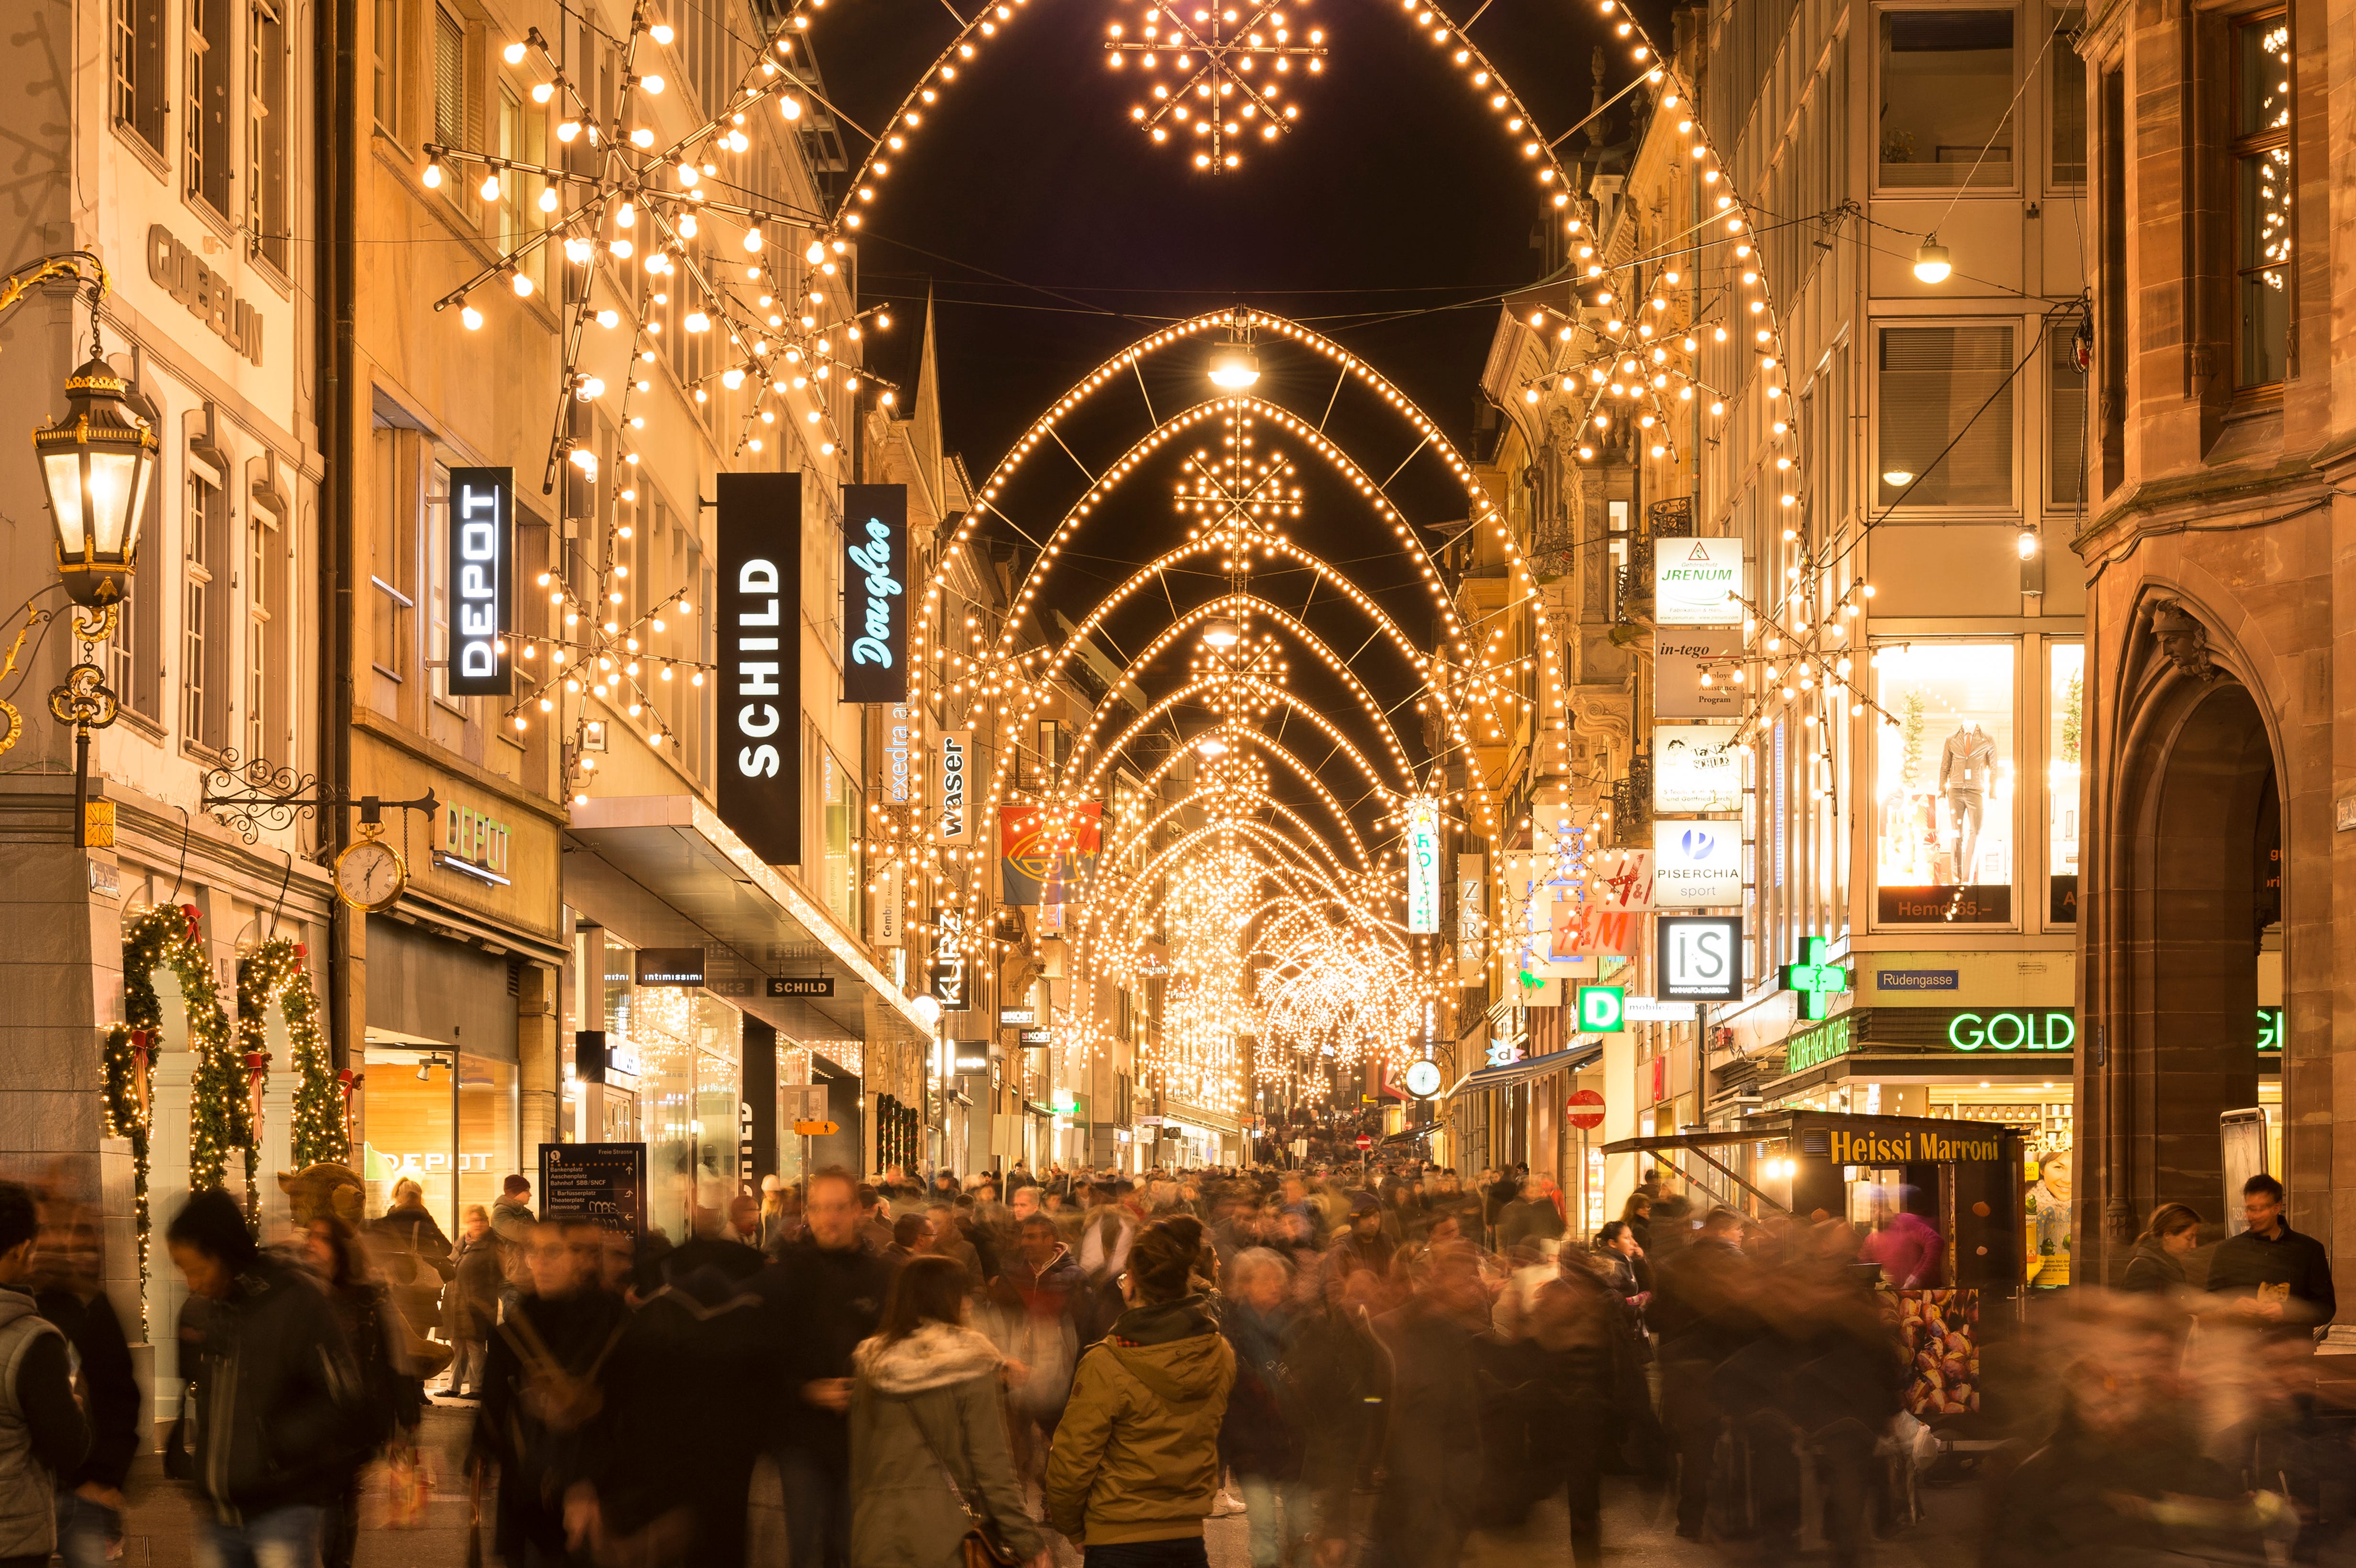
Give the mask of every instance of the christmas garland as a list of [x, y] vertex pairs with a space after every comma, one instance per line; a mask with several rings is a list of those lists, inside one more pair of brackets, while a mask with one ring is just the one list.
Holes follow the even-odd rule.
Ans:
[[280, 1004], [288, 1029], [293, 1064], [296, 1076], [292, 1109], [291, 1150], [294, 1169], [324, 1162], [342, 1163], [348, 1154], [340, 1087], [322, 1024], [317, 998], [306, 964], [307, 945], [275, 938], [239, 964], [239, 1030], [249, 1065], [265, 1055], [264, 1011], [273, 998]]

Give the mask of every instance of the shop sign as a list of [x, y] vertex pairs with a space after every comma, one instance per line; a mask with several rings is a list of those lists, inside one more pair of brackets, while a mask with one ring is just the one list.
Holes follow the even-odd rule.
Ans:
[[937, 837], [945, 842], [964, 842], [970, 835], [970, 810], [969, 794], [972, 731], [959, 730], [942, 733], [938, 756]]
[[1742, 993], [1741, 955], [1742, 924], [1740, 916], [1694, 916], [1663, 915], [1656, 917], [1656, 952], [1663, 1000], [1690, 1002], [1728, 1002], [1740, 1000]]
[[1797, 1072], [1847, 1054], [1852, 1050], [1855, 1037], [1853, 1015], [1844, 1015], [1821, 1026], [1794, 1033], [1786, 1041], [1785, 1073]]
[[1003, 901], [1010, 906], [1049, 907], [1075, 901], [1093, 872], [1102, 845], [1102, 802], [1090, 801], [1058, 807], [1001, 805], [1000, 809], [1001, 864]]
[[1663, 724], [1654, 731], [1654, 810], [1658, 814], [1734, 812], [1741, 808], [1742, 785], [1739, 754], [1731, 747], [1737, 730], [1728, 725]]
[[1491, 1067], [1509, 1066], [1523, 1060], [1522, 1036], [1494, 1040], [1486, 1047], [1485, 1064]]
[[1641, 848], [1625, 848], [1598, 853], [1591, 867], [1586, 892], [1590, 901], [1610, 911], [1639, 912], [1653, 909], [1655, 887], [1653, 850]]
[[2008, 923], [2012, 917], [2010, 904], [2011, 888], [2004, 884], [1968, 884], [1878, 888], [1877, 892], [1877, 920], [1883, 923]]
[[1053, 1043], [1053, 1032], [1052, 1028], [1024, 1028], [1018, 1031], [1018, 1045], [1024, 1050], [1049, 1048]]
[[1438, 802], [1428, 796], [1415, 796], [1406, 803], [1407, 930], [1412, 934], [1434, 934], [1439, 931], [1440, 848]]
[[1655, 634], [1654, 717], [1657, 720], [1717, 720], [1739, 721], [1742, 716], [1745, 688], [1732, 677], [1742, 667], [1744, 645], [1740, 627], [1665, 627]]
[[799, 629], [802, 480], [798, 473], [718, 475], [717, 559], [720, 747], [718, 805], [722, 818], [765, 864], [789, 865], [799, 862]]
[[1849, 969], [1825, 963], [1826, 940], [1811, 935], [1801, 940], [1798, 963], [1780, 966], [1779, 980], [1783, 987], [1794, 993], [1798, 1018], [1813, 1020], [1825, 1019], [1831, 997], [1850, 991], [1852, 983]]
[[884, 726], [884, 790], [887, 804], [905, 805], [913, 798], [914, 773], [920, 731], [916, 709], [902, 704], [890, 707]]
[[1035, 1008], [1028, 1007], [1019, 1008], [1001, 1008], [998, 1015], [1001, 1027], [1034, 1025], [1036, 1021]]
[[1697, 1018], [1697, 1005], [1688, 1001], [1667, 1001], [1649, 997], [1631, 996], [1624, 998], [1622, 1016], [1628, 1022], [1669, 1022], [1692, 1023]]
[[2005, 1158], [2005, 1139], [1994, 1135], [1957, 1135], [1925, 1129], [1884, 1130], [1870, 1128], [1833, 1127], [1825, 1129], [1808, 1128], [1803, 1134], [1803, 1153], [1823, 1153], [1833, 1164], [1882, 1166], [1919, 1162], [1995, 1161]]
[[539, 1146], [539, 1194], [541, 1217], [545, 1220], [584, 1218], [637, 1239], [647, 1232], [647, 1145], [642, 1142], [624, 1143], [543, 1143]]
[[1885, 969], [1875, 972], [1875, 984], [1879, 990], [1906, 992], [1953, 991], [1959, 988], [1960, 974], [1959, 970], [1907, 970]]
[[258, 368], [263, 364], [263, 318], [259, 310], [247, 301], [236, 298], [229, 280], [207, 266], [162, 224], [154, 224], [147, 233], [147, 265], [150, 280], [187, 309], [236, 352]]
[[843, 576], [841, 617], [843, 701], [862, 704], [905, 703], [911, 687], [906, 668], [908, 558], [905, 486], [894, 485], [851, 485], [843, 486], [843, 524], [850, 571]]
[[766, 978], [765, 996], [774, 999], [789, 999], [831, 998], [835, 995], [833, 976], [770, 976]]
[[445, 580], [449, 587], [449, 618], [444, 649], [446, 688], [451, 696], [509, 696], [512, 685], [511, 652], [501, 633], [512, 624], [513, 469], [509, 467], [463, 467], [449, 471]]
[[509, 885], [511, 859], [511, 831], [508, 824], [471, 806], [454, 804], [443, 809], [439, 865], [499, 885]]
[[954, 1046], [951, 1069], [958, 1075], [984, 1075], [990, 1071], [990, 1056], [987, 1042], [970, 1041], [957, 1041]]
[[699, 947], [640, 948], [634, 953], [635, 980], [638, 986], [699, 987], [706, 983], [704, 948]]
[[960, 912], [943, 909], [937, 913], [933, 956], [928, 974], [929, 995], [947, 1011], [965, 1009], [968, 1006], [968, 976], [962, 938], [963, 917]]
[[1743, 590], [1743, 541], [1738, 538], [1676, 538], [1655, 541], [1655, 621], [1657, 625], [1725, 625], [1740, 624], [1744, 611], [1738, 600]]
[[877, 947], [886, 949], [903, 947], [905, 938], [905, 907], [904, 870], [899, 865], [892, 865], [880, 873], [872, 910], [873, 941]]
[[2284, 1009], [2279, 1007], [2259, 1007], [2258, 1010], [2259, 1030], [2255, 1048], [2262, 1052], [2280, 1052], [2284, 1048]]
[[1958, 1012], [1949, 1022], [1946, 1033], [1948, 1043], [1957, 1051], [1973, 1051], [1985, 1048], [1997, 1051], [2068, 1051], [2075, 1045], [2074, 1014], [2065, 1010], [2023, 1011], [2002, 1010], [1983, 1013], [1972, 1011]]
[[1564, 896], [1557, 899], [1552, 908], [1550, 954], [1556, 961], [1586, 959], [1597, 956], [1626, 956], [1634, 954], [1640, 936], [1641, 913], [1618, 912], [1598, 904], [1575, 902]]
[[1576, 992], [1577, 1027], [1581, 1032], [1601, 1033], [1621, 1032], [1624, 1028], [1624, 987], [1591, 985], [1578, 987]]
[[1459, 926], [1457, 940], [1459, 978], [1475, 978], [1480, 974], [1486, 923], [1486, 859], [1479, 854], [1459, 854], [1457, 865]]
[[608, 1061], [606, 1030], [576, 1030], [574, 1047], [573, 1075], [576, 1082], [584, 1083], [603, 1083], [606, 1082]]
[[1739, 905], [1742, 901], [1742, 847], [1740, 824], [1663, 821], [1655, 823], [1654, 871], [1654, 905], [1660, 909], [1695, 909]]

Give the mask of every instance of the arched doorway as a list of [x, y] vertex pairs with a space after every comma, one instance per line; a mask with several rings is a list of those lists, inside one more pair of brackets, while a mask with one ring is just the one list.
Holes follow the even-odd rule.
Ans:
[[2281, 816], [2275, 742], [2259, 701], [2226, 665], [2211, 659], [2206, 631], [2179, 606], [2163, 601], [2148, 613], [2148, 633], [2123, 680], [2106, 846], [2109, 871], [2100, 929], [2089, 945], [2088, 1000], [2101, 1031], [2089, 1044], [2086, 1086], [2093, 1091], [2099, 1171], [2083, 1170], [2092, 1201], [2081, 1213], [2100, 1222], [2100, 1280], [2115, 1277], [2144, 1221], [2159, 1203], [2186, 1202], [2211, 1221], [2225, 1220], [2220, 1112], [2258, 1104], [2259, 954], [2281, 922]]

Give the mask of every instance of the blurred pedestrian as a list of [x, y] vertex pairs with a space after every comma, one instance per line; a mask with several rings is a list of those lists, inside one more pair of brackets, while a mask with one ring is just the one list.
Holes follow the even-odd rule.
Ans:
[[798, 1236], [800, 1231], [800, 1200], [798, 1190], [788, 1185], [779, 1175], [772, 1174], [763, 1179], [762, 1185], [760, 1250], [773, 1255], [780, 1244]]
[[2184, 1259], [2198, 1247], [2201, 1218], [2197, 1211], [2183, 1203], [2167, 1203], [2156, 1208], [2143, 1234], [2138, 1238], [2122, 1279], [2122, 1289], [2136, 1293], [2167, 1294], [2187, 1285]]
[[58, 1327], [40, 1314], [31, 1288], [41, 1227], [37, 1206], [30, 1190], [14, 1182], [0, 1182], [0, 1564], [36, 1568], [47, 1563], [60, 1537], [59, 1480], [74, 1477], [90, 1454], [91, 1430], [72, 1388], [69, 1340]]
[[945, 1257], [918, 1255], [898, 1271], [877, 1335], [861, 1343], [854, 1353], [855, 1379], [851, 1408], [852, 1519], [851, 1559], [862, 1568], [958, 1568], [968, 1559], [962, 1543], [969, 1531], [980, 1531], [1001, 1559], [1046, 1563], [1045, 1541], [1030, 1518], [1010, 1455], [1001, 1404], [1001, 1357], [987, 1337], [965, 1326], [966, 1275], [962, 1266]]
[[256, 1249], [241, 1205], [224, 1189], [194, 1191], [166, 1228], [166, 1246], [188, 1287], [178, 1327], [182, 1373], [195, 1383], [193, 1466], [198, 1484], [212, 1509], [198, 1544], [198, 1563], [228, 1568], [260, 1563], [309, 1564], [319, 1550], [324, 1512], [342, 1496], [369, 1449], [368, 1419], [349, 1345], [325, 1293], [301, 1264]]
[[447, 1392], [458, 1397], [478, 1398], [486, 1367], [489, 1336], [498, 1318], [498, 1293], [505, 1280], [500, 1242], [491, 1231], [487, 1211], [482, 1205], [468, 1205], [454, 1263], [454, 1276], [444, 1297], [444, 1331], [455, 1352]]
[[1678, 1460], [1677, 1534], [1701, 1540], [1708, 1525], [1711, 1475], [1724, 1419], [1711, 1388], [1718, 1368], [1758, 1337], [1752, 1274], [1740, 1251], [1740, 1216], [1722, 1208], [1712, 1212], [1697, 1238], [1655, 1267], [1655, 1291], [1646, 1314], [1660, 1340], [1662, 1419], [1676, 1446]]
[[1082, 1356], [1049, 1458], [1044, 1489], [1050, 1523], [1083, 1549], [1087, 1568], [1208, 1568], [1201, 1532], [1220, 1481], [1218, 1438], [1235, 1374], [1235, 1354], [1189, 1289], [1199, 1243], [1157, 1223], [1137, 1233], [1119, 1284], [1128, 1306], [1104, 1339]]
[[118, 1558], [124, 1482], [146, 1426], [143, 1401], [126, 1337], [102, 1280], [102, 1242], [92, 1206], [59, 1198], [44, 1202], [42, 1243], [37, 1253], [38, 1284], [36, 1299], [40, 1314], [62, 1331], [72, 1349], [78, 1388], [91, 1429], [91, 1446], [79, 1467], [58, 1473], [58, 1552], [68, 1568], [102, 1568]]
[[530, 1206], [530, 1182], [522, 1174], [511, 1174], [503, 1179], [501, 1196], [494, 1201], [489, 1215], [490, 1229], [502, 1244], [501, 1258], [505, 1279], [500, 1295], [501, 1317], [513, 1311], [530, 1277], [526, 1254], [536, 1219]]
[[1290, 1269], [1280, 1253], [1254, 1248], [1238, 1254], [1229, 1271], [1227, 1304], [1220, 1323], [1235, 1353], [1236, 1378], [1220, 1438], [1221, 1454], [1239, 1489], [1249, 1521], [1249, 1551], [1252, 1568], [1280, 1568], [1289, 1561], [1305, 1563], [1316, 1520], [1310, 1493], [1302, 1479], [1305, 1448], [1300, 1397], [1293, 1375], [1295, 1313], [1290, 1302]]
[[1385, 1485], [1376, 1502], [1370, 1527], [1370, 1563], [1380, 1568], [1455, 1568], [1472, 1528], [1485, 1478], [1481, 1422], [1482, 1371], [1479, 1352], [1490, 1333], [1491, 1301], [1479, 1254], [1467, 1242], [1433, 1243], [1420, 1260], [1412, 1294], [1404, 1304], [1375, 1318], [1372, 1326], [1385, 1355], [1387, 1375], [1382, 1433]]
[[[322, 1282], [357, 1370], [359, 1435], [368, 1456], [393, 1443], [404, 1427], [412, 1433], [422, 1416], [423, 1399], [415, 1378], [406, 1375], [399, 1339], [403, 1333], [383, 1287], [369, 1276], [365, 1256], [350, 1226], [338, 1218], [325, 1215], [311, 1221], [304, 1236], [306, 1258]], [[359, 1529], [359, 1470], [355, 1467], [342, 1492], [323, 1517], [321, 1559], [326, 1568], [350, 1568]], [[398, 1467], [414, 1481], [413, 1444], [409, 1446], [410, 1463]]]

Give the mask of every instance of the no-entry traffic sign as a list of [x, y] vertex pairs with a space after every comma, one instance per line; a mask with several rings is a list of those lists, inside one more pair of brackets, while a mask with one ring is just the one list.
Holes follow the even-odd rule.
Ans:
[[1354, 1140], [1355, 1147], [1362, 1151], [1370, 1149], [1373, 1144], [1373, 1140], [1370, 1135], [1361, 1132]]
[[1566, 1115], [1572, 1125], [1582, 1129], [1591, 1129], [1601, 1125], [1603, 1120], [1604, 1099], [1600, 1092], [1590, 1089], [1576, 1091], [1567, 1101]]

